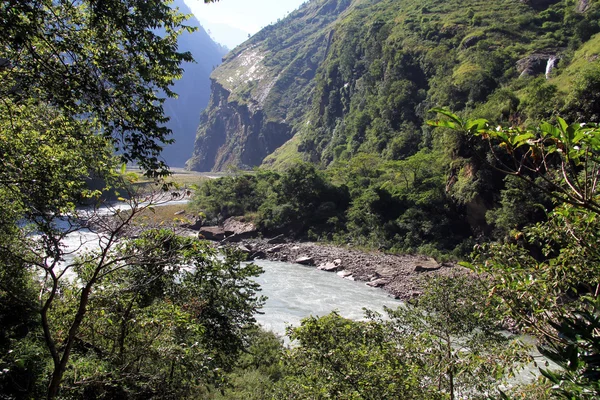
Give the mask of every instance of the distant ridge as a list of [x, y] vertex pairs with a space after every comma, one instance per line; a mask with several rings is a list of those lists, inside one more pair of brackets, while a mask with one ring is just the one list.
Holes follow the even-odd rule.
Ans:
[[[172, 118], [167, 125], [173, 132], [174, 143], [165, 147], [161, 155], [170, 167], [182, 167], [192, 154], [197, 129], [201, 113], [208, 103], [210, 92], [210, 82], [209, 77], [213, 69], [219, 65], [226, 49], [213, 41], [193, 15], [186, 23], [197, 28], [195, 32], [191, 34], [184, 33], [179, 39], [179, 45], [180, 51], [190, 51], [197, 63], [185, 63], [183, 77], [175, 83], [174, 90], [178, 95], [178, 99], [167, 99], [164, 106], [166, 115]], [[193, 14], [183, 0], [176, 0], [173, 6], [179, 8], [183, 14]]]

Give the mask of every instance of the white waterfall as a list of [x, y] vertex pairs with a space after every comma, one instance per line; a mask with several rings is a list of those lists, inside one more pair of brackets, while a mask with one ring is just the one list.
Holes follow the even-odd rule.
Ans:
[[548, 60], [546, 67], [545, 75], [546, 79], [549, 79], [550, 78], [550, 74], [556, 65], [557, 58], [555, 57], [557, 56], [551, 56]]

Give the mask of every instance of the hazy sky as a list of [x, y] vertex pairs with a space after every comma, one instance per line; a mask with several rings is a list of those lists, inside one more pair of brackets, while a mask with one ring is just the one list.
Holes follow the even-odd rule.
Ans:
[[245, 40], [249, 34], [253, 34], [262, 28], [273, 22], [299, 7], [305, 0], [222, 0], [206, 5], [203, 0], [184, 0], [206, 30], [210, 30], [213, 37], [216, 41], [231, 48]]

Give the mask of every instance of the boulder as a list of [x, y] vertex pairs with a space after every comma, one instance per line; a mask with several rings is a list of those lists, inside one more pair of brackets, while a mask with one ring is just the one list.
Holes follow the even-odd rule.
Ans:
[[337, 275], [342, 277], [344, 278], [348, 277], [352, 275], [352, 272], [346, 270], [342, 270], [337, 272]]
[[282, 244], [278, 244], [280, 245], [276, 245], [266, 250], [267, 253], [273, 253], [281, 251], [285, 246]]
[[418, 265], [414, 268], [414, 272], [428, 272], [437, 270], [441, 268], [440, 266], [434, 267], [426, 267], [419, 265]]
[[300, 256], [295, 260], [295, 264], [296, 263], [304, 265], [314, 265], [314, 260], [312, 257], [306, 256]]
[[317, 268], [320, 270], [326, 271], [329, 272], [333, 272], [337, 271], [340, 267], [334, 263], [332, 262], [326, 262], [328, 263], [323, 263], [318, 266]]
[[[254, 238], [258, 236], [258, 232], [256, 231], [247, 231], [249, 232], [236, 233], [228, 235], [223, 241], [227, 243], [237, 243], [245, 240]], [[227, 231], [224, 232], [227, 234]]]
[[262, 251], [256, 251], [248, 257], [248, 260], [261, 259], [266, 259], [266, 254]]
[[225, 232], [222, 227], [214, 226], [208, 226], [206, 227], [201, 227], [198, 232], [198, 237], [208, 240], [215, 241], [222, 241], [225, 237]]
[[247, 247], [243, 245], [239, 245], [236, 249], [245, 254], [250, 254], [251, 252], [251, 250]]
[[388, 279], [380, 278], [372, 281], [365, 283], [369, 286], [378, 288], [386, 285], [390, 282], [389, 281]]
[[267, 240], [267, 243], [270, 244], [282, 244], [286, 243], [285, 237], [282, 233], [281, 235], [279, 235]]
[[227, 236], [235, 235], [239, 235], [245, 233], [253, 232], [257, 232], [256, 226], [251, 222], [247, 222], [235, 217], [230, 217], [223, 222], [223, 228]]

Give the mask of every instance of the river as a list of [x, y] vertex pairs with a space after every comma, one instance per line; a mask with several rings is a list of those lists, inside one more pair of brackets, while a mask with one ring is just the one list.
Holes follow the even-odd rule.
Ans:
[[[363, 307], [382, 313], [384, 306], [395, 307], [401, 303], [394, 299], [382, 290], [370, 287], [363, 282], [357, 282], [342, 278], [336, 274], [297, 264], [263, 260], [257, 260], [253, 262], [263, 268], [264, 273], [255, 279], [261, 286], [261, 295], [267, 296], [267, 301], [261, 311], [256, 317], [261, 326], [280, 335], [284, 335], [287, 324], [298, 325], [302, 319], [311, 315], [316, 316], [323, 316], [337, 309], [342, 316], [353, 319], [360, 319], [364, 317]], [[69, 234], [65, 241], [66, 251], [75, 253], [98, 248], [101, 238], [98, 234], [83, 229]], [[76, 255], [71, 254], [65, 258], [69, 261]], [[181, 200], [168, 203], [173, 204], [186, 202]], [[67, 276], [74, 276], [68, 272]], [[127, 207], [118, 207], [123, 210]]]
[[[364, 318], [364, 308], [379, 312], [383, 311], [384, 306], [397, 307], [402, 303], [392, 298], [383, 290], [370, 287], [364, 283], [342, 278], [336, 274], [297, 264], [263, 260], [253, 261], [265, 270], [256, 280], [261, 286], [261, 294], [268, 298], [256, 319], [263, 328], [284, 336], [287, 325], [297, 326], [303, 318], [310, 316], [322, 316], [337, 310], [342, 316], [357, 320]], [[84, 229], [69, 235], [65, 240], [66, 250], [77, 252], [98, 248], [101, 238], [96, 234]], [[512, 383], [530, 381], [538, 372], [534, 365], [528, 365]], [[540, 360], [540, 354], [533, 350], [532, 355]], [[176, 203], [186, 202], [181, 200]]]
[[301, 319], [308, 316], [322, 316], [336, 310], [343, 316], [352, 319], [361, 319], [364, 315], [364, 308], [382, 312], [384, 306], [396, 307], [401, 303], [392, 298], [382, 290], [370, 287], [363, 282], [357, 282], [342, 278], [334, 273], [321, 271], [313, 267], [308, 267], [297, 264], [262, 260], [256, 260], [255, 263], [264, 269], [264, 273], [255, 280], [261, 284], [262, 294], [269, 297], [262, 310], [264, 314], [259, 314], [256, 319], [264, 328], [283, 335], [288, 324], [298, 325]]

